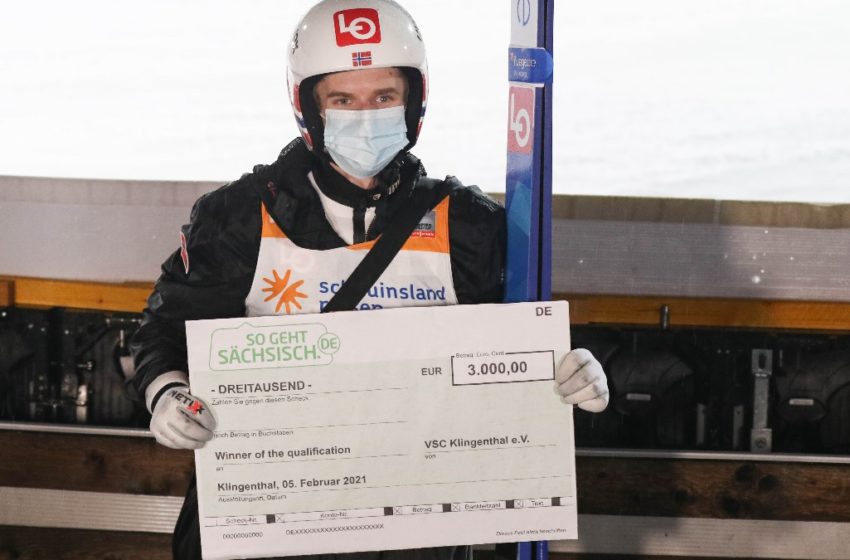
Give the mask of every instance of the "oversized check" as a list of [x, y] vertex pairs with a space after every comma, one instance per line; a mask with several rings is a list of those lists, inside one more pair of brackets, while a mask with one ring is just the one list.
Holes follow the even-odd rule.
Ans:
[[195, 321], [187, 324], [191, 391], [209, 404], [218, 423], [214, 439], [195, 454], [204, 558], [242, 558], [536, 540], [577, 538], [572, 407], [562, 404], [553, 390], [554, 367], [569, 350], [568, 305], [564, 302], [392, 309], [379, 311]]

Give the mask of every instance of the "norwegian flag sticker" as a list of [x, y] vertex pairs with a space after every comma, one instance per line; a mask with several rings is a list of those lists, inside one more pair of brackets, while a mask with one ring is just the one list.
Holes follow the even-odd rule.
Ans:
[[381, 43], [381, 32], [378, 11], [370, 8], [360, 8], [339, 11], [333, 15], [337, 46], [343, 47], [360, 44]]
[[371, 51], [364, 51], [362, 52], [356, 52], [352, 53], [352, 66], [355, 67], [368, 66], [372, 64], [372, 56]]

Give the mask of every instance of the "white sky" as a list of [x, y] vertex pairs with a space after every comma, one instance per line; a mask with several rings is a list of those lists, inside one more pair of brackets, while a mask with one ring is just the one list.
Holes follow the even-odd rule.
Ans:
[[[569, 193], [850, 202], [850, 2], [839, 0], [556, 0], [555, 192]], [[272, 161], [281, 147], [297, 134], [285, 92], [285, 47], [296, 21], [312, 0], [150, 0], [132, 3], [113, 0], [0, 0], [0, 174], [231, 181], [256, 163]], [[433, 176], [453, 174], [488, 191], [504, 190], [506, 115], [506, 54], [511, 0], [408, 0], [404, 3], [418, 21], [428, 47], [431, 75], [429, 110], [417, 152]]]

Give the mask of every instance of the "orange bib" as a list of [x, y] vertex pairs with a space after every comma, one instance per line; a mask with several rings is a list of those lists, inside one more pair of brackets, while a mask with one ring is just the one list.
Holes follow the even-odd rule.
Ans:
[[[276, 224], [263, 204], [261, 244], [252, 287], [246, 299], [247, 316], [262, 316], [301, 313], [317, 313], [321, 311], [375, 243], [371, 241], [328, 250], [315, 250], [302, 248], [291, 241]], [[457, 300], [452, 280], [448, 223], [449, 197], [445, 197], [432, 211], [425, 215], [412, 235], [359, 304], [357, 309], [372, 309], [456, 304]]]

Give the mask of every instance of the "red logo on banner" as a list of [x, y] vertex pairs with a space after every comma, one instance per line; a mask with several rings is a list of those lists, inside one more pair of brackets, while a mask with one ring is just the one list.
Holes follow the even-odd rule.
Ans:
[[526, 154], [531, 153], [533, 146], [533, 133], [535, 94], [535, 89], [529, 87], [511, 86], [509, 93], [509, 110], [508, 147], [509, 151]]
[[339, 11], [333, 14], [337, 46], [343, 47], [352, 45], [381, 42], [381, 32], [379, 18], [377, 10], [369, 8], [362, 8]]

